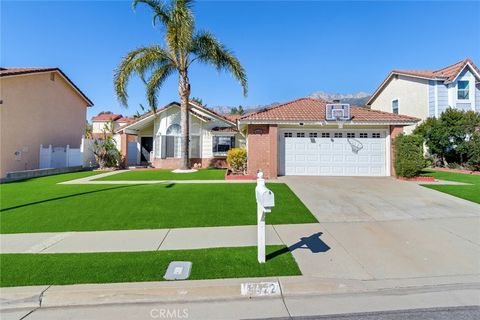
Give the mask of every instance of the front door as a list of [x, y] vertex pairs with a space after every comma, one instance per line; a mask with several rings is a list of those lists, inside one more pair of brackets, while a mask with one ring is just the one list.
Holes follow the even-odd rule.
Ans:
[[141, 137], [141, 162], [149, 162], [149, 155], [150, 153], [153, 149], [153, 138], [151, 137]]

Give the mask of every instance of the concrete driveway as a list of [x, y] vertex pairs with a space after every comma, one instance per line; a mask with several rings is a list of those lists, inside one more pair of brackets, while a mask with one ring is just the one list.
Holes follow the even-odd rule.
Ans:
[[282, 177], [282, 181], [287, 183], [290, 187], [319, 220], [320, 224], [275, 226], [276, 230], [286, 245], [297, 248], [299, 239], [308, 239], [312, 243], [291, 251], [305, 275], [326, 278], [361, 279], [389, 279], [431, 277], [444, 277], [453, 278], [471, 275], [480, 280], [480, 205], [410, 183], [387, 178], [293, 177]]
[[346, 222], [404, 220], [438, 218], [469, 217], [480, 216], [480, 205], [443, 193], [423, 187], [415, 183], [401, 181], [391, 178], [351, 177], [303, 177], [294, 176], [290, 177], [280, 177], [281, 181], [287, 183], [296, 194], [317, 218], [321, 222]]

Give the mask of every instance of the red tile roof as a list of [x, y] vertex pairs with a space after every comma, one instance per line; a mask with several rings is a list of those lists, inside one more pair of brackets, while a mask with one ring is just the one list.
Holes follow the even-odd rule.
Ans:
[[[311, 121], [320, 122], [325, 121], [325, 110], [327, 102], [321, 99], [305, 98], [301, 98], [296, 100], [282, 104], [247, 115], [239, 119], [240, 122], [247, 121]], [[413, 117], [372, 110], [362, 107], [350, 106], [351, 122], [373, 122], [414, 123], [421, 120]]]
[[225, 118], [232, 122], [236, 122], [238, 119], [242, 117], [242, 115], [234, 114], [227, 114], [229, 115], [224, 115], [224, 119]]
[[8, 68], [0, 67], [0, 76], [15, 75], [25, 74], [30, 73], [43, 72], [54, 71], [58, 70], [58, 68], [46, 67], [42, 68], [28, 67], [10, 67]]
[[87, 106], [93, 106], [93, 102], [72, 82], [60, 68], [52, 67], [0, 67], [0, 77], [15, 76], [27, 74], [31, 74], [45, 72], [57, 72], [61, 74], [66, 80], [79, 94], [84, 100], [88, 103]]
[[475, 65], [471, 59], [467, 58], [463, 60], [451, 65], [441, 69], [435, 70], [392, 70], [376, 90], [367, 102], [366, 105], [371, 105], [380, 93], [384, 87], [388, 84], [391, 77], [395, 75], [404, 75], [423, 78], [430, 79], [442, 80], [447, 82], [451, 82], [455, 80], [455, 79], [464, 68], [467, 65], [471, 66], [472, 69], [480, 76], [480, 69]]
[[125, 118], [120, 114], [112, 114], [105, 113], [92, 117], [92, 121], [108, 121], [112, 120], [113, 121], [117, 121], [123, 118]]
[[116, 122], [120, 122], [129, 123], [134, 121], [135, 119], [132, 117], [128, 117], [122, 116], [122, 117], [116, 120]]
[[449, 81], [453, 81], [468, 63], [475, 71], [480, 74], [480, 70], [478, 68], [471, 59], [467, 58], [454, 64], [438, 70], [393, 70], [392, 73], [395, 74], [403, 74], [434, 79], [441, 79]]

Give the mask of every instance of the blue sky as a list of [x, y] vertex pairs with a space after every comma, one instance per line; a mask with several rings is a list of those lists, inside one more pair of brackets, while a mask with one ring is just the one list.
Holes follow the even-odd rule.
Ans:
[[[244, 98], [239, 84], [227, 74], [218, 74], [216, 70], [202, 66], [194, 66], [190, 72], [192, 96], [199, 97], [209, 106], [226, 105], [255, 105], [292, 100], [319, 91], [347, 93], [363, 91], [372, 93], [391, 69], [433, 69], [442, 67], [468, 57], [480, 65], [480, 2], [386, 2], [309, 1], [304, 2], [270, 1], [199, 1], [194, 6], [198, 29], [209, 29], [238, 56], [246, 69], [249, 80], [249, 96]], [[105, 109], [125, 114], [134, 114], [142, 102], [145, 106], [144, 87], [140, 81], [132, 80], [129, 89], [129, 108], [126, 110], [118, 104], [113, 91], [113, 70], [127, 52], [139, 46], [163, 42], [161, 30], [152, 28], [150, 11], [142, 7], [133, 12], [130, 1], [57, 1], [51, 2], [1, 1], [1, 66], [59, 66], [86, 94], [96, 105], [88, 110], [88, 118]], [[177, 79], [172, 77], [159, 95], [160, 104], [178, 100]]]

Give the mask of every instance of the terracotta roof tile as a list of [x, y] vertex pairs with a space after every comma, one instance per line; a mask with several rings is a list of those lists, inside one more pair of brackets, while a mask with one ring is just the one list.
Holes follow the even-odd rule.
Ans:
[[[272, 121], [325, 121], [325, 110], [327, 102], [321, 99], [305, 98], [301, 98], [296, 100], [279, 105], [250, 114], [242, 117], [238, 121], [249, 121], [253, 120]], [[419, 121], [419, 119], [413, 117], [372, 110], [362, 107], [351, 106], [351, 121], [356, 122], [403, 122], [410, 123]]]
[[41, 72], [54, 71], [58, 70], [58, 68], [46, 67], [41, 68], [27, 67], [10, 67], [6, 68], [2, 67], [0, 69], [0, 76], [15, 75], [30, 73]]
[[453, 81], [465, 66], [466, 64], [470, 64], [480, 75], [480, 71], [471, 59], [467, 58], [454, 64], [438, 70], [393, 70], [392, 73], [411, 75], [416, 76], [429, 78], [434, 79], [444, 79], [448, 81]]
[[108, 120], [116, 121], [120, 119], [125, 118], [120, 114], [114, 114], [105, 113], [92, 117], [92, 121], [110, 121]]

